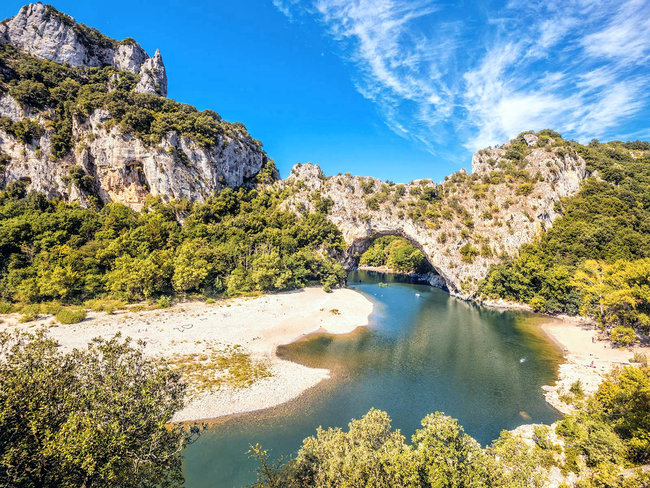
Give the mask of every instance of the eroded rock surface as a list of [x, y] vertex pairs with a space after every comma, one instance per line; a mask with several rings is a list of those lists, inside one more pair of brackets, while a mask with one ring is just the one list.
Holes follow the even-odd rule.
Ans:
[[[250, 138], [240, 135], [220, 137], [218, 143], [209, 148], [198, 145], [195, 141], [171, 132], [157, 145], [148, 145], [129, 134], [121, 134], [119, 127], [104, 128], [110, 116], [105, 110], [98, 110], [83, 123], [75, 122], [73, 129], [75, 148], [68, 156], [54, 162], [48, 158], [51, 132], [46, 130], [39, 140], [32, 144], [22, 144], [12, 136], [0, 130], [0, 154], [8, 155], [10, 160], [0, 178], [0, 187], [12, 181], [27, 179], [31, 182], [28, 189], [42, 192], [50, 198], [56, 197], [68, 201], [87, 202], [88, 193], [97, 195], [104, 202], [120, 202], [136, 209], [141, 208], [147, 195], [160, 196], [165, 201], [181, 198], [200, 202], [220, 188], [240, 186], [248, 182], [263, 168], [267, 161], [266, 155]], [[94, 179], [92, 191], [83, 192], [67, 178], [71, 166], [79, 166]], [[7, 116], [14, 107], [8, 94], [0, 99], [0, 116]]]

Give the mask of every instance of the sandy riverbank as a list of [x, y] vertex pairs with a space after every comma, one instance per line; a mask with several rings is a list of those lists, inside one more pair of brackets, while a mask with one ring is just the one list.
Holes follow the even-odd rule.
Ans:
[[555, 385], [544, 387], [546, 400], [557, 409], [563, 413], [570, 413], [574, 408], [561, 401], [559, 397], [564, 393], [568, 392], [572, 384], [578, 380], [582, 382], [584, 392], [589, 396], [595, 392], [606, 374], [616, 367], [630, 364], [629, 359], [633, 357], [634, 351], [649, 352], [647, 347], [643, 348], [636, 347], [631, 350], [624, 348], [612, 348], [612, 344], [608, 341], [592, 341], [596, 336], [597, 328], [589, 322], [573, 318], [567, 318], [563, 321], [556, 319], [541, 326], [545, 332], [565, 353], [565, 362], [559, 366], [558, 379]]
[[[328, 294], [319, 288], [307, 288], [292, 292], [220, 301], [214, 304], [199, 302], [182, 303], [169, 309], [115, 314], [95, 313], [79, 324], [54, 326], [48, 331], [65, 349], [82, 348], [94, 337], [110, 338], [117, 333], [148, 342], [145, 351], [152, 356], [170, 357], [175, 354], [184, 355], [203, 352], [206, 343], [218, 343], [220, 347], [239, 345], [255, 361], [265, 361], [273, 375], [258, 381], [248, 388], [238, 389], [225, 388], [210, 394], [205, 393], [190, 399], [185, 408], [174, 416], [175, 421], [204, 419], [267, 408], [289, 401], [329, 376], [326, 369], [314, 369], [279, 359], [276, 355], [277, 346], [289, 343], [304, 335], [321, 329], [333, 333], [349, 333], [359, 326], [366, 326], [374, 305], [362, 295], [350, 289], [337, 289]], [[25, 328], [50, 324], [51, 318], [25, 324], [17, 324], [18, 316], [8, 318], [0, 325], [0, 329], [20, 327]]]

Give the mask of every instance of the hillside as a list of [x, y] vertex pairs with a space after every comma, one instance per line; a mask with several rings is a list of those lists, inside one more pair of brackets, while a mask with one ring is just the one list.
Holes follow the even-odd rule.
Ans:
[[33, 4], [22, 8], [16, 16], [0, 24], [0, 188], [18, 180], [29, 181], [28, 189], [41, 192], [48, 197], [79, 202], [85, 206], [115, 202], [123, 203], [133, 208], [141, 208], [147, 195], [159, 196], [166, 201], [183, 198], [193, 201], [202, 201], [216, 190], [250, 183], [267, 165], [269, 178], [278, 177], [260, 144], [248, 134], [243, 124], [226, 122], [212, 110], [200, 112], [191, 106], [166, 99], [167, 77], [160, 52], [151, 59], [133, 39], [115, 41], [48, 6]]
[[375, 237], [386, 235], [398, 235], [406, 238], [422, 251], [436, 272], [430, 279], [432, 285], [441, 287], [462, 298], [475, 298], [479, 281], [485, 277], [490, 266], [498, 262], [501, 256], [514, 256], [522, 244], [531, 242], [560, 215], [558, 202], [578, 192], [582, 181], [587, 175], [585, 162], [572, 145], [558, 134], [548, 130], [537, 133], [524, 133], [499, 148], [481, 150], [473, 156], [471, 175], [462, 170], [449, 176], [440, 184], [424, 179], [402, 184], [349, 174], [326, 177], [318, 166], [302, 165], [295, 166], [288, 178], [277, 183], [277, 187], [290, 192], [283, 206], [296, 212], [322, 210], [341, 231], [348, 247], [342, 258], [348, 268], [352, 268]]

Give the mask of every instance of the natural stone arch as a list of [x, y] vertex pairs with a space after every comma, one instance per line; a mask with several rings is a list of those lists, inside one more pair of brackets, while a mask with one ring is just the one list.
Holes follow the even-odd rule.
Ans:
[[358, 267], [360, 256], [367, 251], [374, 241], [379, 238], [385, 236], [397, 236], [406, 239], [412, 245], [423, 253], [427, 261], [434, 271], [423, 277], [430, 285], [449, 291], [446, 281], [445, 281], [429, 258], [426, 251], [422, 245], [417, 241], [404, 234], [395, 232], [379, 232], [372, 235], [367, 239], [354, 241], [346, 250], [344, 265], [348, 271], [352, 271]]
[[[288, 178], [278, 184], [291, 193], [283, 204], [285, 208], [298, 212], [323, 208], [322, 201], [327, 200], [328, 217], [343, 234], [348, 249], [339, 257], [347, 269], [356, 265], [354, 256], [377, 235], [398, 235], [406, 238], [423, 252], [452, 295], [467, 299], [475, 296], [479, 281], [485, 277], [491, 264], [499, 262], [499, 255], [516, 255], [520, 246], [531, 241], [553, 222], [559, 214], [555, 204], [562, 198], [575, 194], [586, 176], [585, 161], [574, 152], [558, 152], [550, 146], [537, 147], [537, 136], [526, 143], [530, 146], [524, 161], [530, 183], [523, 184], [505, 170], [511, 162], [504, 157], [510, 142], [500, 148], [483, 150], [474, 155], [472, 162], [473, 174], [469, 175], [463, 170], [448, 177], [444, 183], [437, 185], [430, 180], [417, 180], [405, 185], [387, 184], [375, 178], [344, 175], [325, 177], [317, 164], [296, 165]], [[435, 196], [435, 201], [429, 205], [426, 215], [411, 216], [423, 201], [420, 192]], [[402, 196], [397, 197], [397, 187], [401, 187]], [[467, 259], [468, 254], [473, 254], [472, 259]]]

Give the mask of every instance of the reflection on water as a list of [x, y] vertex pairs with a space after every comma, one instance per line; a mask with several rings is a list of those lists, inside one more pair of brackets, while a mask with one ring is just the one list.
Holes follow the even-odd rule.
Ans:
[[[431, 287], [404, 282], [403, 277], [359, 271], [350, 275], [349, 284], [368, 297], [375, 306], [370, 325], [345, 335], [315, 334], [278, 350], [282, 357], [308, 366], [329, 368], [333, 378], [322, 383], [292, 402], [272, 410], [233, 417], [217, 422], [186, 452], [187, 488], [239, 487], [255, 481], [255, 462], [247, 458], [246, 452], [250, 444], [259, 442], [276, 456], [293, 454], [305, 437], [313, 435], [317, 427], [345, 427], [350, 419], [360, 417], [373, 407], [387, 411], [393, 420], [393, 425], [409, 436], [418, 428], [420, 420], [428, 413], [440, 411], [459, 419], [467, 432], [485, 445], [497, 437], [502, 429], [512, 429], [523, 423], [551, 423], [559, 418], [558, 413], [545, 403], [540, 386], [553, 382], [561, 353], [543, 334], [539, 326], [540, 318], [530, 313], [492, 310], [452, 298], [445, 292]], [[380, 280], [390, 284], [379, 287]]]

